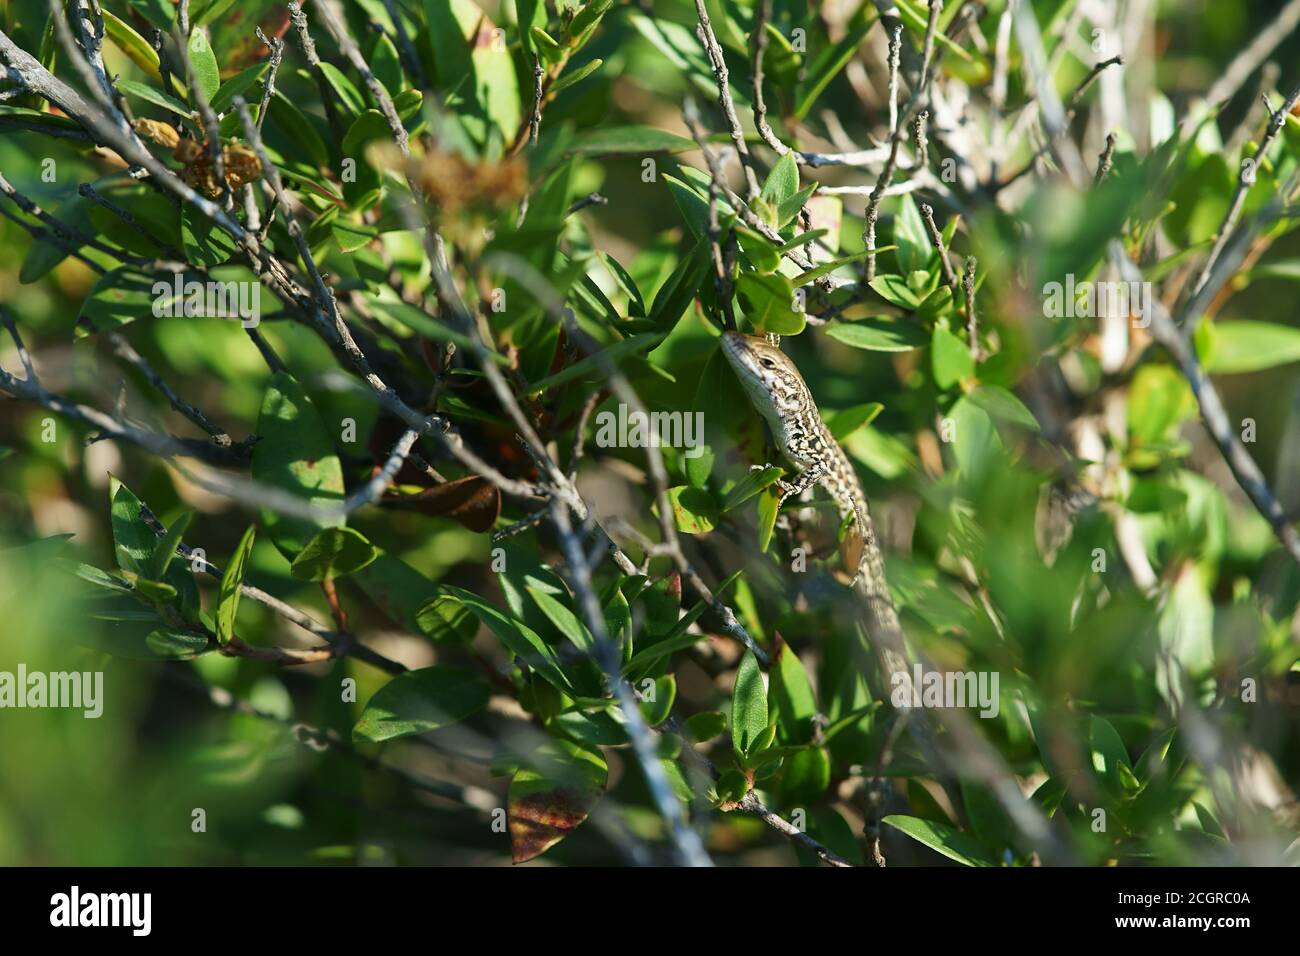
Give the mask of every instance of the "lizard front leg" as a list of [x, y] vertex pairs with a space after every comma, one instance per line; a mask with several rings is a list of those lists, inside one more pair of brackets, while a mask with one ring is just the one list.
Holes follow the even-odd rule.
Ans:
[[777, 486], [781, 493], [777, 508], [780, 508], [788, 498], [801, 493], [824, 478], [827, 472], [827, 463], [823, 460], [819, 460], [805, 470], [794, 475], [791, 481], [778, 480]]

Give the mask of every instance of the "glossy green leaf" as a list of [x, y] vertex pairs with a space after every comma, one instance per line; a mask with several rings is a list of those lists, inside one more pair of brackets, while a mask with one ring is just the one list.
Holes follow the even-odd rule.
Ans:
[[311, 400], [296, 380], [285, 371], [272, 375], [264, 396], [256, 433], [262, 438], [253, 448], [252, 471], [254, 478], [291, 495], [305, 505], [319, 510], [309, 516], [291, 516], [265, 511], [263, 521], [277, 546], [290, 558], [295, 557], [322, 528], [343, 526], [345, 519], [337, 511], [344, 498], [342, 468], [325, 425]]
[[742, 757], [748, 757], [752, 749], [757, 754], [756, 746], [767, 732], [769, 721], [767, 694], [757, 659], [752, 651], [745, 651], [735, 676], [732, 699], [732, 741], [735, 752]]
[[250, 525], [245, 531], [222, 576], [220, 584], [218, 606], [216, 616], [216, 630], [218, 642], [222, 644], [228, 644], [234, 635], [234, 626], [248, 560], [253, 545], [255, 534], [255, 526]]
[[836, 322], [826, 327], [825, 331], [828, 336], [855, 348], [872, 351], [895, 352], [909, 351], [929, 343], [929, 338], [913, 320], [905, 319], [895, 320], [881, 317], [849, 322]]
[[997, 862], [990, 852], [975, 840], [964, 833], [942, 823], [904, 815], [891, 815], [883, 818], [882, 822], [902, 832], [931, 849], [965, 866], [978, 867], [996, 866]]
[[490, 695], [490, 688], [486, 680], [478, 674], [451, 666], [435, 665], [398, 674], [375, 693], [367, 703], [352, 732], [353, 740], [378, 742], [426, 732], [456, 723], [476, 713], [485, 706]]
[[359, 531], [345, 527], [329, 527], [316, 534], [293, 560], [290, 569], [293, 576], [301, 580], [319, 581], [347, 576], [367, 566], [377, 558], [379, 552]]

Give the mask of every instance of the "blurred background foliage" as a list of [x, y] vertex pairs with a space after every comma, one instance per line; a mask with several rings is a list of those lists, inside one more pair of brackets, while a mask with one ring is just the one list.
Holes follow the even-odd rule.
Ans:
[[[1181, 151], [1159, 147], [1282, 3], [1149, 2], [1138, 37], [1122, 34], [1130, 125], [1121, 131], [1112, 174], [1090, 194], [1029, 176], [1005, 203], [959, 185], [963, 217], [947, 241], [978, 260], [979, 310], [988, 354], [977, 366], [961, 346], [961, 306], [918, 303], [943, 285], [912, 196], [885, 200], [880, 272], [902, 283], [833, 302], [831, 325], [805, 326], [775, 306], [750, 328], [785, 333], [784, 341], [864, 479], [909, 637], [938, 668], [998, 673], [997, 717], [976, 721], [1073, 858], [1088, 863], [1295, 862], [1300, 573], [1250, 506], [1200, 425], [1187, 382], [1140, 333], [1130, 343], [1130, 362], [1103, 370], [1096, 321], [1047, 319], [1043, 284], [1100, 276], [1106, 240], [1121, 237], [1159, 284], [1205, 252], [1226, 211], [1247, 138], [1230, 134], [1253, 115], [1252, 139], [1263, 125], [1253, 79]], [[604, 386], [598, 368], [576, 362], [573, 343], [500, 255], [522, 257], [555, 285], [588, 334], [618, 357], [650, 409], [705, 413], [708, 450], [699, 460], [665, 447], [678, 526], [710, 583], [775, 660], [766, 692], [747, 690], [739, 648], [662, 558], [629, 578], [606, 562], [596, 581], [626, 658], [688, 635], [627, 673], [654, 681], [650, 723], [670, 711], [726, 774], [717, 782], [692, 779], [682, 742], [666, 734], [663, 757], [714, 858], [729, 865], [814, 862], [754, 818], [710, 809], [744, 793], [736, 767], [754, 771], [754, 755], [726, 731], [761, 710], [775, 758], [762, 763], [756, 786], [772, 808], [854, 863], [868, 860], [873, 838], [891, 863], [1023, 865], [1039, 860], [983, 780], [940, 772], [903, 734], [835, 578], [833, 510], [793, 506], [774, 532], [771, 488], [736, 494], [749, 466], [772, 457], [717, 349], [716, 300], [704, 236], [708, 174], [681, 116], [688, 95], [723, 130], [716, 90], [687, 0], [626, 5], [355, 0], [342, 5], [417, 144], [410, 164], [383, 146], [380, 105], [306, 6], [329, 77], [313, 76], [282, 4], [217, 0], [190, 5], [193, 29], [207, 30], [227, 109], [237, 86], [254, 103], [266, 51], [252, 27], [284, 38], [285, 56], [264, 130], [267, 153], [296, 194], [309, 245], [383, 372], [437, 399], [469, 445], [513, 477], [531, 470], [512, 429], [470, 360], [440, 364], [449, 335], [400, 292], [431, 298], [426, 253], [403, 219], [402, 172], [425, 178], [427, 206], [452, 247], [458, 280], [509, 358], [527, 409], [567, 456], [579, 409]], [[517, 821], [533, 793], [569, 795], [548, 806], [589, 820], [542, 858], [560, 864], [664, 859], [665, 828], [587, 663], [559, 652], [584, 639], [544, 529], [508, 538], [497, 568], [489, 533], [533, 508], [482, 484], [456, 498], [409, 464], [384, 502], [350, 515], [366, 567], [331, 574], [348, 627], [366, 645], [411, 667], [478, 674], [470, 690], [444, 688], [435, 709], [468, 711], [454, 726], [357, 733], [369, 701], [394, 678], [353, 656], [296, 668], [219, 650], [217, 576], [194, 576], [203, 601], [178, 629], [206, 652], [189, 660], [132, 660], [192, 656], [194, 645], [149, 643], [185, 596], [163, 594], [127, 658], [106, 653], [121, 629], [94, 616], [81, 563], [116, 575], [132, 570], [113, 546], [140, 531], [137, 497], [167, 527], [188, 519], [183, 541], [225, 569], [254, 523], [243, 579], [327, 623], [329, 595], [300, 562], [302, 540], [291, 545], [250, 497], [222, 497], [198, 485], [187, 470], [31, 403], [0, 401], [0, 670], [104, 670], [105, 712], [0, 711], [0, 863], [502, 863], [528, 854], [527, 839], [492, 826], [499, 806]], [[350, 491], [368, 479], [402, 432], [378, 404], [323, 374], [338, 366], [321, 337], [264, 289], [261, 331], [291, 380], [275, 377], [238, 322], [146, 314], [119, 330], [182, 396], [238, 440], [266, 437], [268, 395], [299, 395], [286, 432], [322, 442]], [[1232, 294], [1197, 340], [1235, 421], [1254, 420], [1249, 449], [1291, 512], [1300, 505], [1300, 334], [1290, 296], [1300, 273], [1294, 216], [1276, 222], [1259, 260], [1233, 280]], [[16, 318], [45, 387], [136, 423], [201, 438], [138, 371], [117, 361], [103, 334], [78, 335], [100, 276], [55, 244], [0, 220], [0, 303]], [[856, 143], [884, 137], [884, 34], [872, 5], [775, 2], [767, 60], [769, 109], [780, 134], [806, 149], [834, 150], [839, 126]], [[65, 123], [30, 93], [4, 99], [0, 171], [17, 191], [111, 246], [149, 258], [163, 253], [77, 191], [83, 182], [230, 278], [250, 271], [193, 239], [188, 210], [130, 182], [119, 159], [56, 133]], [[137, 116], [178, 122], [147, 63], [149, 27], [170, 25], [168, 0], [102, 0], [111, 28], [103, 56]], [[640, 449], [588, 447], [578, 478], [585, 497], [605, 514], [655, 534], [651, 494]], [[941, 63], [939, 82], [968, 93], [967, 119], [987, 142], [991, 52], [1004, 3], [992, 0], [976, 15], [983, 41]], [[1053, 78], [1063, 97], [1093, 63], [1088, 29], [1069, 0], [1034, 0], [1051, 53], [1073, 23]], [[754, 4], [708, 3], [746, 129], [751, 129], [748, 39]], [[0, 27], [74, 85], [40, 0], [6, 0]], [[305, 647], [305, 635], [254, 600], [238, 602], [235, 632], [253, 648]], [[821, 205], [822, 241], [840, 258], [862, 253], [862, 196]], [[1300, 125], [1290, 120], [1245, 206], [1257, 213], [1296, 168]], [[875, 174], [833, 166], [777, 183], [785, 166], [750, 137], [779, 200], [813, 177], [828, 185], [874, 184]], [[773, 244], [753, 232], [742, 243], [741, 272], [789, 287]], [[526, 143], [535, 50], [547, 65], [548, 97], [536, 146]], [[512, 642], [531, 628], [560, 663], [558, 677], [522, 663]], [[1274, 103], [1293, 81], [1300, 41], [1289, 35], [1270, 58], [1282, 66]], [[427, 440], [420, 452], [453, 482], [468, 473]], [[924, 26], [924, 3], [899, 1], [916, 48]], [[526, 756], [557, 749], [577, 784]], [[1106, 130], [1076, 121], [1090, 163]], [[1026, 102], [1017, 47], [1006, 102]], [[269, 477], [268, 445], [253, 445], [252, 477]], [[295, 258], [281, 221], [269, 233], [278, 255]], [[743, 317], [765, 306], [760, 283], [740, 302]], [[790, 571], [791, 548], [813, 554], [807, 576]], [[1033, 142], [1012, 148], [1001, 170], [1019, 168]], [[17, 374], [22, 365], [7, 338], [0, 365]], [[1061, 504], [1070, 482], [1083, 482], [1091, 497]], [[570, 204], [598, 191], [606, 199], [567, 216]], [[224, 138], [243, 138], [233, 113], [221, 121]], [[343, 179], [343, 159], [358, 159], [358, 182]], [[505, 312], [492, 310], [492, 290], [505, 289]], [[110, 497], [123, 503], [122, 524], [110, 520]], [[943, 419], [955, 422], [955, 440], [940, 438]]]

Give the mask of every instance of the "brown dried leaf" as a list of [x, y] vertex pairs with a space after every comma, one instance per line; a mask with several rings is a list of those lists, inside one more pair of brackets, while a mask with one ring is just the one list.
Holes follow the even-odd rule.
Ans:
[[412, 495], [383, 500], [386, 505], [431, 516], [451, 518], [473, 532], [484, 533], [491, 530], [500, 514], [501, 498], [499, 490], [485, 479], [476, 474], [439, 484]]
[[149, 119], [137, 119], [134, 124], [134, 128], [137, 133], [156, 144], [168, 149], [175, 149], [181, 140], [175, 128], [168, 123]]
[[517, 864], [533, 859], [563, 839], [585, 820], [606, 786], [608, 775], [607, 764], [598, 750], [581, 747], [568, 741], [556, 739], [550, 742], [529, 758], [529, 765], [517, 770], [510, 783], [508, 794], [508, 820], [513, 862]]

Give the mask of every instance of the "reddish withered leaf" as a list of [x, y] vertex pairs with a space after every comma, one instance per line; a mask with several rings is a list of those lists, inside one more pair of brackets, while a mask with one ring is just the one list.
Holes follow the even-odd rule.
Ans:
[[553, 740], [531, 756], [528, 765], [520, 768], [512, 778], [508, 793], [508, 820], [513, 862], [517, 864], [533, 859], [566, 837], [585, 820], [606, 786], [608, 773], [607, 764], [598, 750], [581, 747], [566, 740]]
[[431, 487], [415, 494], [383, 500], [386, 506], [414, 511], [431, 516], [451, 518], [473, 532], [484, 533], [492, 528], [500, 514], [501, 498], [499, 490], [483, 477], [471, 475]]

